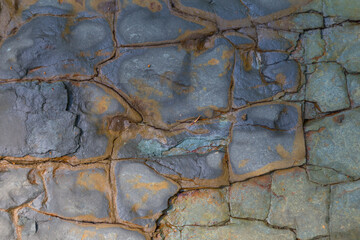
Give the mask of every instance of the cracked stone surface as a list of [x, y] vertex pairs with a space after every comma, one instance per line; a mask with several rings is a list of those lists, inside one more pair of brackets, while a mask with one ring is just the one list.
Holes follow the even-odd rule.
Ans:
[[0, 0], [0, 240], [64, 239], [185, 240], [191, 239], [322, 240], [359, 240], [360, 185], [360, 131], [360, 70], [359, 66], [360, 2], [355, 0], [84, 0]]

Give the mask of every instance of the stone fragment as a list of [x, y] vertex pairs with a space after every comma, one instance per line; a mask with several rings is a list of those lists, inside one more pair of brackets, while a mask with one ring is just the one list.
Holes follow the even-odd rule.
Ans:
[[328, 16], [339, 17], [344, 20], [360, 20], [360, 16], [359, 16], [358, 12], [360, 8], [360, 2], [355, 0], [344, 0], [340, 1], [334, 0], [322, 0], [324, 1], [323, 6], [323, 11], [325, 16]]
[[352, 107], [359, 107], [360, 105], [360, 76], [358, 75], [352, 75], [348, 74], [346, 78], [347, 78], [347, 87], [349, 94], [350, 99]]
[[146, 162], [146, 164], [155, 169], [158, 173], [169, 175], [169, 177], [181, 178], [180, 181], [182, 181], [182, 187], [200, 186], [214, 186], [214, 184], [219, 185], [225, 182], [218, 179], [224, 176], [225, 172], [224, 165], [225, 153], [220, 151], [215, 151], [205, 154], [193, 154], [173, 156], [158, 158]]
[[93, 158], [109, 154], [110, 150], [109, 147], [111, 147], [109, 143], [113, 141], [109, 134], [109, 130], [117, 132], [126, 130], [120, 125], [124, 123], [124, 120], [118, 124], [111, 124], [111, 120], [114, 116], [118, 116], [118, 119], [128, 119], [128, 121], [138, 121], [138, 117], [125, 101], [117, 96], [112, 92], [100, 85], [89, 83], [73, 84], [68, 82], [67, 87], [71, 95], [71, 101], [68, 106], [69, 110], [78, 116], [77, 126], [83, 130], [80, 139], [80, 145], [75, 154], [78, 159]]
[[279, 103], [273, 103], [269, 104], [261, 104], [246, 108], [236, 113], [236, 122], [233, 128], [232, 140], [229, 146], [229, 155], [231, 167], [230, 176], [231, 181], [240, 181], [251, 177], [260, 175], [273, 170], [303, 164], [305, 157], [305, 151], [300, 106], [295, 104]]
[[[359, 62], [360, 50], [359, 45], [360, 39], [357, 37], [360, 32], [360, 26], [357, 24], [346, 24], [342, 26], [329, 27], [323, 30], [323, 38], [326, 43], [326, 49], [324, 57], [320, 60], [329, 61], [335, 61], [342, 65], [348, 72], [360, 72], [360, 66]], [[346, 5], [353, 9], [352, 5]], [[340, 3], [343, 4], [343, 2]]]
[[312, 30], [305, 32], [303, 38], [302, 45], [304, 49], [304, 59], [305, 63], [311, 63], [315, 62], [324, 55], [325, 47], [325, 43], [321, 36], [321, 30]]
[[121, 0], [120, 3], [121, 11], [117, 14], [116, 33], [117, 41], [121, 44], [133, 44], [174, 40], [186, 38], [190, 32], [195, 32], [204, 28], [203, 26], [192, 22], [189, 22], [181, 18], [171, 14], [166, 1], [160, 1], [156, 0], [152, 1], [127, 0]]
[[189, 227], [185, 227], [182, 233], [182, 239], [214, 240], [223, 239], [230, 239], [253, 240], [253, 239], [260, 240], [295, 240], [295, 234], [288, 230], [280, 229], [276, 229], [269, 227], [261, 221], [257, 221], [237, 220], [234, 219], [230, 224], [224, 226], [214, 227], [197, 227], [193, 226]]
[[360, 154], [359, 141], [358, 141], [360, 134], [359, 124], [360, 114], [360, 109], [354, 109], [352, 110], [346, 111], [321, 119], [308, 122], [305, 127], [308, 155], [308, 163], [312, 165], [333, 169], [339, 173], [356, 178], [360, 178]]
[[231, 217], [242, 218], [247, 218], [263, 220], [268, 216], [268, 212], [270, 207], [271, 189], [271, 175], [265, 175], [265, 176], [254, 178], [244, 182], [235, 183], [230, 187], [229, 192], [229, 200], [231, 212]]
[[230, 217], [229, 207], [227, 201], [226, 202], [227, 189], [202, 189], [200, 190], [195, 190], [191, 191], [183, 192], [177, 195], [177, 197], [172, 200], [171, 206], [163, 220], [165, 223], [177, 227], [189, 225], [204, 226], [211, 226], [219, 224], [228, 221]]
[[178, 47], [171, 47], [151, 48], [126, 50], [121, 57], [107, 64], [102, 68], [102, 72], [110, 82], [129, 96], [133, 104], [144, 117], [144, 121], [156, 125], [163, 127], [170, 125], [189, 118], [197, 118], [198, 116], [210, 118], [215, 116], [215, 110], [226, 110], [228, 107], [230, 89], [233, 58], [233, 48], [229, 42], [221, 37], [215, 40], [215, 46], [199, 54], [178, 49]]
[[14, 240], [16, 239], [15, 228], [13, 223], [8, 213], [0, 211], [0, 240]]
[[41, 194], [44, 190], [41, 181], [35, 172], [28, 168], [16, 168], [6, 167], [0, 169], [0, 209], [7, 209], [16, 207], [28, 202], [29, 202]]
[[272, 184], [271, 188], [272, 192], [271, 205], [269, 215], [267, 220], [271, 225], [296, 229], [297, 238], [302, 239], [311, 239], [320, 236], [328, 235], [328, 225], [327, 221], [328, 217], [329, 187], [323, 187], [310, 182], [307, 178], [305, 170], [298, 168], [294, 168], [289, 170], [281, 170], [274, 173], [272, 179]]
[[360, 232], [360, 200], [360, 180], [355, 182], [347, 183], [335, 185], [331, 186], [331, 194], [330, 217], [330, 238], [333, 240], [355, 240], [359, 238]]
[[112, 34], [109, 25], [105, 19], [100, 18], [77, 20], [69, 26], [71, 20], [63, 17], [47, 16], [40, 16], [34, 18], [30, 21], [22, 26], [17, 33], [4, 41], [0, 48], [0, 79], [41, 78], [46, 78], [56, 76], [91, 76], [95, 74], [95, 69], [96, 65], [110, 56], [113, 50]]
[[334, 170], [333, 169], [309, 165], [309, 166], [306, 167], [310, 181], [320, 184], [324, 185], [337, 183], [344, 182], [351, 180], [352, 180], [352, 178], [345, 175]]
[[280, 57], [278, 52], [267, 52], [263, 60], [259, 54], [252, 51], [248, 53], [243, 53], [237, 52], [233, 76], [234, 80], [234, 91], [233, 96], [234, 100], [233, 107], [240, 107], [252, 102], [255, 102], [271, 98], [280, 92], [293, 91], [298, 87], [300, 80], [299, 66], [295, 61], [291, 60], [287, 61], [287, 54], [284, 60], [276, 60]]
[[117, 161], [114, 167], [117, 194], [116, 199], [117, 209], [119, 218], [126, 221], [130, 221], [139, 225], [153, 227], [155, 223], [155, 221], [168, 206], [168, 199], [178, 191], [178, 185], [175, 183], [163, 177], [142, 163], [141, 162]]
[[115, 239], [128, 240], [146, 240], [145, 236], [138, 232], [133, 230], [124, 229], [118, 225], [112, 224], [96, 224], [98, 225], [65, 221], [59, 218], [43, 215], [27, 208], [25, 208], [20, 210], [18, 223], [20, 227], [22, 240], [64, 240], [84, 239], [89, 240], [111, 240]]
[[317, 103], [319, 107], [322, 112], [329, 112], [344, 109], [350, 107], [350, 102], [348, 96], [346, 83], [346, 79], [342, 68], [339, 64], [335, 63], [320, 63], [315, 65], [315, 71], [310, 74], [308, 78], [306, 90], [306, 99], [313, 102]]
[[103, 165], [89, 165], [85, 168], [71, 169], [61, 166], [56, 169], [49, 169], [44, 173], [44, 177], [46, 186], [46, 195], [39, 196], [32, 204], [34, 208], [43, 212], [66, 218], [70, 218], [78, 220], [91, 221], [103, 221], [109, 219], [110, 213], [110, 191], [108, 171], [104, 167]]

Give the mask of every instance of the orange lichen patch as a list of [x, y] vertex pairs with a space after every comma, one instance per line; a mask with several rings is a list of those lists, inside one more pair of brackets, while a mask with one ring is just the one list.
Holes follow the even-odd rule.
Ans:
[[108, 109], [111, 103], [111, 100], [109, 96], [101, 96], [97, 97], [96, 96], [96, 101], [95, 101], [93, 106], [91, 111], [97, 114], [101, 114], [105, 113]]
[[219, 64], [219, 60], [218, 60], [214, 58], [213, 58], [209, 60], [207, 64], [210, 65], [215, 65]]
[[107, 190], [107, 177], [105, 174], [99, 173], [80, 172], [77, 180], [77, 184], [86, 188], [87, 189], [92, 190], [96, 190], [102, 192], [106, 192]]
[[111, 52], [104, 52], [103, 50], [99, 50], [95, 52], [95, 56], [109, 56], [113, 53]]
[[145, 182], [141, 182], [142, 175], [137, 175], [132, 179], [126, 181], [131, 184], [132, 184], [134, 189], [146, 189], [152, 192], [152, 194], [157, 194], [157, 192], [161, 191], [161, 190], [169, 188], [169, 184], [167, 181], [155, 182], [148, 182], [150, 183]]
[[162, 4], [157, 0], [132, 0], [132, 3], [142, 7], [147, 8], [151, 11], [153, 12], [157, 12], [162, 10]]
[[243, 159], [245, 160], [241, 160], [238, 166], [238, 168], [242, 168], [246, 166], [250, 160], [251, 159]]
[[246, 51], [244, 52], [240, 52], [240, 57], [243, 64], [244, 70], [246, 71], [250, 71], [252, 68], [253, 57], [251, 56], [253, 56], [252, 52]]
[[79, 54], [80, 57], [91, 57], [91, 54], [88, 50], [87, 52], [81, 51]]
[[282, 86], [286, 84], [286, 76], [282, 73], [278, 73], [275, 78], [275, 81]]
[[141, 200], [141, 202], [135, 203], [132, 207], [132, 211], [137, 212], [143, 205], [144, 204], [148, 201], [149, 195], [147, 192], [146, 194], [144, 194]]
[[283, 158], [286, 159], [290, 158], [291, 154], [287, 151], [285, 149], [282, 145], [278, 144], [276, 147], [276, 150], [279, 155]]
[[136, 95], [139, 96], [141, 96], [143, 98], [147, 98], [152, 95], [161, 96], [163, 96], [163, 92], [160, 91], [154, 88], [147, 84], [146, 83], [145, 81], [146, 80], [133, 78], [128, 81], [137, 89], [137, 91]]

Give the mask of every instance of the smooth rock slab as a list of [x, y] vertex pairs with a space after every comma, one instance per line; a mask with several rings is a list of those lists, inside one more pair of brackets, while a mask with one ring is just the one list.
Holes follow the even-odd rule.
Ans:
[[178, 185], [175, 183], [161, 176], [141, 162], [119, 161], [115, 163], [114, 170], [116, 185], [116, 189], [117, 193], [116, 200], [118, 215], [121, 220], [129, 221], [144, 226], [153, 227], [156, 219], [157, 219], [163, 210], [167, 208], [168, 199], [178, 191]]
[[5, 168], [0, 170], [0, 209], [7, 209], [16, 207], [30, 201], [40, 195], [44, 190], [41, 181], [35, 172], [28, 168]]
[[269, 215], [267, 220], [271, 225], [296, 229], [297, 238], [302, 239], [311, 239], [318, 236], [328, 235], [328, 225], [327, 221], [328, 217], [329, 191], [329, 187], [323, 187], [310, 182], [307, 178], [305, 170], [298, 168], [294, 168], [289, 170], [283, 170], [277, 171], [273, 174], [272, 179], [271, 192], [272, 190], [271, 205]]
[[178, 49], [178, 47], [168, 47], [125, 50], [122, 56], [106, 64], [102, 69], [102, 74], [113, 84], [119, 89], [126, 93], [137, 110], [142, 113], [145, 121], [157, 126], [166, 127], [179, 121], [200, 116], [210, 118], [216, 115], [214, 111], [227, 109], [229, 99], [233, 58], [233, 48], [228, 41], [222, 38], [216, 39], [213, 47], [199, 54]]
[[0, 240], [15, 240], [16, 238], [15, 228], [10, 216], [7, 212], [4, 212], [0, 211]]
[[101, 221], [108, 220], [110, 213], [110, 191], [108, 171], [101, 165], [94, 165], [92, 169], [90, 164], [87, 168], [70, 169], [64, 167], [64, 166], [59, 169], [50, 169], [45, 173], [46, 195], [39, 196], [32, 204], [34, 208], [46, 213], [54, 214], [61, 217], [89, 221]]
[[306, 88], [306, 99], [313, 102], [317, 103], [319, 107], [322, 112], [329, 112], [344, 109], [350, 107], [350, 102], [348, 96], [347, 90], [346, 79], [342, 68], [339, 64], [335, 63], [319, 63], [314, 66], [314, 72], [311, 73], [308, 78]]
[[317, 166], [330, 168], [335, 170], [339, 173], [356, 178], [360, 177], [360, 149], [359, 144], [360, 130], [359, 125], [360, 113], [360, 109], [354, 109], [352, 110], [346, 111], [321, 119], [308, 122], [305, 126], [308, 155], [308, 163]]
[[[323, 38], [325, 41], [326, 51], [324, 57], [320, 60], [329, 61], [335, 61], [342, 65], [348, 72], [360, 72], [359, 62], [360, 50], [359, 44], [360, 40], [357, 35], [360, 33], [360, 26], [356, 24], [347, 24], [349, 25], [331, 27], [323, 30]], [[352, 5], [347, 5], [350, 7]]]
[[233, 129], [232, 141], [229, 145], [229, 155], [231, 167], [230, 172], [231, 181], [237, 181], [260, 175], [275, 169], [285, 168], [303, 163], [305, 158], [305, 151], [300, 107], [298, 105], [281, 103], [273, 103], [269, 104], [262, 104], [247, 108], [236, 113], [236, 122]]
[[166, 216], [162, 220], [165, 224], [169, 224], [176, 227], [189, 225], [204, 226], [212, 226], [229, 220], [230, 216], [229, 207], [227, 201], [226, 202], [227, 189], [203, 189], [197, 190], [184, 192], [177, 195], [177, 197], [173, 199], [170, 208], [167, 212]]
[[360, 233], [360, 180], [355, 182], [335, 185], [331, 187], [331, 194], [330, 217], [330, 236], [332, 240], [358, 240]]
[[26, 77], [31, 79], [36, 77], [45, 78], [56, 76], [91, 76], [95, 74], [94, 69], [96, 65], [110, 56], [113, 50], [112, 32], [109, 25], [105, 19], [99, 18], [80, 20], [74, 20], [75, 22], [71, 25], [71, 20], [63, 17], [45, 16], [34, 17], [30, 22], [23, 25], [15, 35], [10, 37], [1, 45], [0, 52], [0, 79], [18, 79]]
[[166, 1], [158, 0], [146, 0], [142, 1], [136, 0], [121, 0], [120, 3], [121, 11], [118, 13], [116, 27], [116, 33], [117, 41], [121, 44], [133, 44], [140, 43], [164, 41], [180, 39], [186, 37], [189, 31], [194, 31], [202, 29], [204, 27], [195, 23], [189, 22], [181, 18], [171, 14]]
[[270, 206], [271, 192], [271, 175], [265, 175], [265, 176], [254, 178], [244, 182], [236, 183], [232, 184], [229, 189], [229, 201], [231, 212], [231, 217], [243, 218], [247, 218], [263, 220], [268, 216]]
[[185, 227], [182, 233], [182, 240], [192, 239], [203, 240], [217, 240], [222, 239], [245, 240], [295, 240], [295, 235], [289, 230], [277, 229], [271, 228], [267, 226], [262, 222], [255, 221], [237, 220], [232, 220], [232, 223], [228, 225], [216, 227]]
[[19, 224], [21, 228], [21, 236], [23, 240], [72, 240], [76, 239], [97, 240], [112, 240], [116, 239], [127, 240], [146, 240], [145, 236], [136, 231], [133, 231], [121, 228], [120, 226], [108, 224], [100, 224], [96, 225], [90, 224], [84, 224], [73, 222], [68, 222], [55, 217], [41, 214], [26, 208], [19, 211]]

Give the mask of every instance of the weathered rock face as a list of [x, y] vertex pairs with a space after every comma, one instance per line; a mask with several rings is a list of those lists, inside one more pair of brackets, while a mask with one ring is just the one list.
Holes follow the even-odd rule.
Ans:
[[27, 239], [122, 239], [126, 240], [175, 239], [241, 239], [273, 240], [359, 239], [360, 123], [359, 15], [360, 1], [348, 0], [106, 0], [0, 0], [0, 240]]

